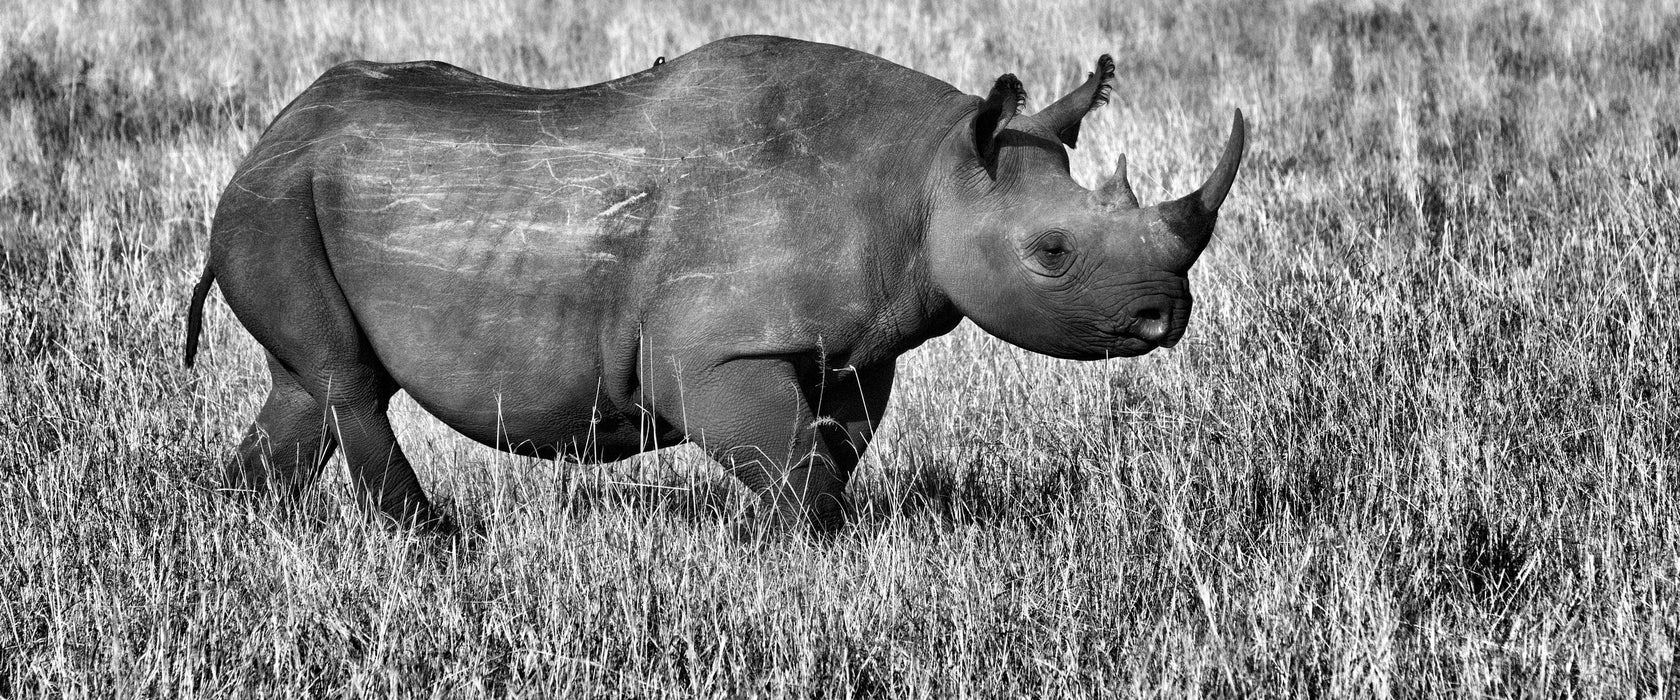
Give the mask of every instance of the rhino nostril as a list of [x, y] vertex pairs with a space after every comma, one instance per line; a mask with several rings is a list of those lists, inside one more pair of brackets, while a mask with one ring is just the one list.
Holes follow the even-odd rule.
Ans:
[[1142, 320], [1136, 327], [1133, 333], [1140, 338], [1152, 342], [1160, 341], [1168, 335], [1169, 331], [1168, 325], [1163, 319]]
[[1169, 321], [1170, 314], [1167, 310], [1157, 307], [1149, 307], [1135, 311], [1133, 326], [1130, 333], [1135, 337], [1151, 342], [1157, 342], [1167, 337], [1171, 331], [1171, 325]]

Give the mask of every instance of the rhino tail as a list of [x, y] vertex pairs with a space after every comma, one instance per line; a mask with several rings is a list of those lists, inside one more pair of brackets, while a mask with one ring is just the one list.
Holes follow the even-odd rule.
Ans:
[[184, 356], [184, 365], [189, 368], [193, 367], [202, 328], [203, 306], [215, 277], [214, 269], [207, 264], [193, 290], [188, 310]]

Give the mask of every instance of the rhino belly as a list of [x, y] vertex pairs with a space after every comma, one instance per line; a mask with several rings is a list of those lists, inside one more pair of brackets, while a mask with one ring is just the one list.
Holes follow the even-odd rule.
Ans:
[[624, 451], [623, 439], [616, 434], [626, 421], [619, 404], [609, 394], [597, 337], [590, 329], [558, 326], [554, 317], [475, 319], [471, 309], [433, 315], [409, 304], [357, 303], [357, 317], [380, 362], [400, 387], [429, 412], [454, 429], [482, 443], [502, 449], [547, 457]]
[[620, 431], [627, 422], [618, 406], [605, 395], [605, 381], [583, 348], [560, 346], [561, 353], [534, 355], [525, 360], [505, 353], [511, 349], [495, 342], [460, 348], [461, 354], [434, 354], [411, 352], [407, 347], [379, 351], [380, 358], [400, 386], [425, 409], [451, 427], [477, 441], [504, 450], [545, 457], [619, 458], [627, 449]]

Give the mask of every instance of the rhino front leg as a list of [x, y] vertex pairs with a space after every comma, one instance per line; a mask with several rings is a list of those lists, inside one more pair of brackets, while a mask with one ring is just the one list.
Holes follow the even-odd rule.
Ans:
[[849, 449], [837, 455], [822, 436], [822, 428], [790, 362], [769, 357], [734, 360], [705, 371], [681, 374], [681, 386], [660, 394], [667, 397], [655, 410], [682, 427], [688, 439], [704, 448], [726, 470], [759, 495], [775, 527], [796, 529], [806, 527], [822, 532], [834, 531], [844, 523], [846, 509], [844, 489], [856, 457]]
[[888, 403], [895, 374], [895, 365], [890, 362], [884, 365], [867, 368], [848, 367], [828, 372], [824, 382], [817, 385], [814, 392], [807, 387], [807, 398], [817, 409], [819, 433], [837, 465], [841, 467], [848, 480], [869, 445]]

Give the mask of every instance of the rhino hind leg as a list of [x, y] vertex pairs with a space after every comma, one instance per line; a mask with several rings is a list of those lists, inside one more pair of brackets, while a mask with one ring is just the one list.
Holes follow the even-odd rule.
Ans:
[[362, 507], [369, 513], [379, 513], [403, 525], [435, 529], [448, 526], [447, 520], [434, 508], [421, 487], [412, 466], [398, 443], [387, 413], [389, 402], [397, 387], [381, 372], [366, 367], [361, 377], [349, 376], [341, 387], [325, 387], [323, 392], [330, 425], [345, 451], [351, 479]]
[[[292, 435], [304, 435], [306, 426], [312, 426], [316, 434], [325, 433], [317, 442], [325, 446], [319, 459], [323, 464], [335, 444], [344, 450], [350, 478], [361, 507], [371, 515], [381, 515], [404, 526], [431, 528], [447, 527], [447, 520], [436, 511], [420, 485], [414, 469], [398, 443], [386, 411], [397, 387], [381, 369], [364, 361], [345, 361], [314, 364], [319, 369], [300, 376], [278, 367], [277, 371], [296, 378], [290, 382], [302, 388], [309, 401], [308, 406], [289, 389], [284, 408], [276, 408], [276, 417], [289, 410], [277, 424], [288, 426]], [[300, 478], [292, 480], [300, 490], [319, 474], [319, 464], [309, 472], [293, 470]], [[272, 429], [263, 424], [268, 406], [251, 430]], [[271, 479], [282, 474], [272, 473], [259, 475]], [[272, 438], [268, 442], [277, 445], [283, 444]], [[277, 402], [271, 393], [270, 405]]]
[[398, 444], [386, 411], [397, 387], [378, 369], [359, 363], [336, 367], [336, 371], [311, 373], [323, 377], [312, 382], [293, 372], [270, 354], [273, 387], [259, 415], [247, 431], [237, 453], [224, 470], [227, 487], [261, 494], [276, 490], [283, 499], [294, 499], [313, 483], [337, 447], [343, 446], [352, 482], [364, 510], [410, 526], [439, 527], [448, 525], [427, 498], [410, 463]]
[[321, 469], [336, 449], [336, 442], [326, 428], [325, 415], [320, 405], [291, 373], [270, 354], [268, 362], [272, 378], [271, 390], [256, 419], [246, 431], [237, 452], [224, 467], [224, 485], [230, 489], [261, 494], [276, 490], [282, 498], [294, 499], [317, 478]]
[[[428, 500], [397, 441], [385, 411], [397, 387], [364, 337], [325, 257], [307, 182], [287, 189], [282, 181], [268, 197], [246, 197], [246, 190], [265, 192], [256, 186], [232, 188], [218, 211], [211, 259], [226, 302], [258, 342], [269, 352], [275, 388], [228, 474], [235, 485], [265, 489], [282, 482], [300, 489], [318, 474], [319, 464], [310, 464], [301, 456], [320, 444], [319, 458], [324, 460], [334, 442], [343, 449], [358, 499], [369, 514], [381, 514], [405, 525], [447, 526]], [[288, 462], [287, 449], [300, 456]]]

